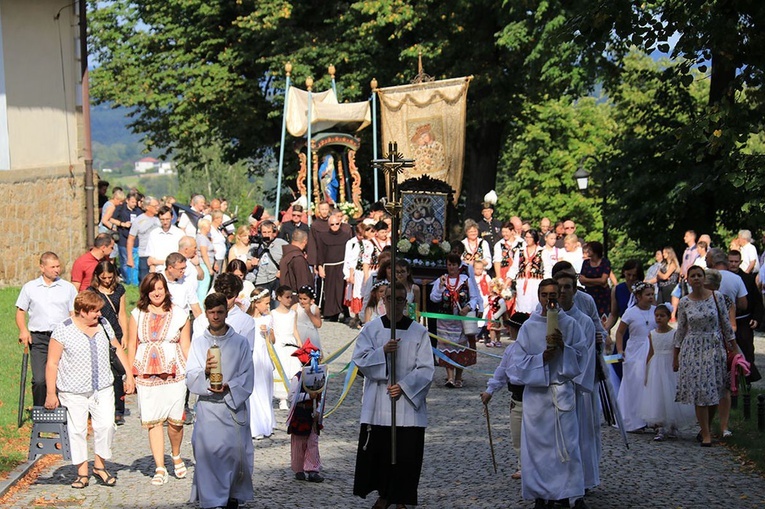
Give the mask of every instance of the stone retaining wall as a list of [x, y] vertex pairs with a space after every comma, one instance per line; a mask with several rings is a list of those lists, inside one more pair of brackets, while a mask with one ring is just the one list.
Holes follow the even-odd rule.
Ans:
[[69, 280], [69, 271], [74, 260], [86, 250], [85, 218], [84, 165], [76, 165], [70, 170], [69, 166], [38, 169], [0, 171], [0, 252], [0, 285], [20, 285], [31, 279], [39, 276], [39, 256], [46, 251], [54, 251], [61, 259], [64, 270], [62, 277]]

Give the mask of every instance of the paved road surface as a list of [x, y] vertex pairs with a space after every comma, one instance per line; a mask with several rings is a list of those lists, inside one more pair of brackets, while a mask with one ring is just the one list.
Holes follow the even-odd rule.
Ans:
[[[526, 508], [534, 505], [520, 497], [520, 481], [511, 480], [515, 458], [509, 435], [509, 396], [504, 392], [495, 396], [490, 406], [499, 473], [493, 472], [482, 408], [478, 395], [485, 386], [486, 377], [477, 373], [466, 373], [466, 388], [448, 389], [441, 386], [444, 376], [443, 369], [436, 369], [436, 381], [429, 395], [430, 423], [427, 433], [424, 465], [419, 494], [421, 507], [436, 509], [468, 508], [475, 509]], [[593, 508], [650, 508], [765, 507], [765, 481], [760, 475], [741, 471], [732, 453], [720, 445], [707, 449], [698, 447], [692, 430], [681, 440], [655, 443], [650, 435], [630, 435], [630, 450], [625, 449], [616, 430], [609, 428], [603, 430], [602, 484], [588, 495], [587, 502]], [[116, 433], [113, 458], [107, 464], [108, 469], [119, 477], [117, 487], [109, 488], [93, 483], [83, 491], [69, 488], [75, 476], [75, 467], [60, 462], [44, 470], [36, 482], [16, 496], [9, 507], [28, 508], [38, 506], [97, 508], [187, 508], [194, 465], [190, 443], [191, 427], [187, 426], [181, 453], [190, 467], [188, 478], [180, 480], [171, 477], [168, 484], [157, 488], [149, 483], [154, 467], [149, 451], [147, 435], [138, 422], [134, 395], [127, 403], [133, 413]], [[320, 485], [295, 481], [289, 467], [289, 437], [285, 431], [286, 411], [276, 411], [279, 428], [273, 438], [255, 442], [255, 500], [246, 508], [330, 508], [335, 509], [371, 507], [376, 496], [363, 500], [352, 496], [352, 487], [360, 405], [361, 388], [358, 380], [343, 406], [326, 420], [320, 443], [326, 481]], [[328, 322], [322, 329], [322, 343], [331, 351], [353, 338], [353, 333], [343, 325]], [[478, 371], [492, 371], [498, 360], [485, 355], [479, 355]], [[336, 401], [342, 381], [334, 378], [329, 402]], [[348, 350], [335, 365], [339, 370], [351, 356]], [[479, 347], [483, 351], [500, 355], [501, 350]], [[765, 344], [761, 344], [757, 351], [765, 352]], [[166, 462], [171, 465], [168, 445]]]

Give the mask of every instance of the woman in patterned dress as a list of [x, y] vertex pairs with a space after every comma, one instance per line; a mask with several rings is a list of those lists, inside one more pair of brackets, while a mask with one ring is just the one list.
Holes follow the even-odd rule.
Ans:
[[[451, 252], [446, 258], [447, 273], [434, 282], [430, 297], [431, 301], [440, 305], [439, 313], [465, 316], [469, 311], [479, 309], [481, 305], [481, 294], [471, 295], [470, 289], [469, 276], [461, 272], [461, 257]], [[476, 363], [475, 336], [466, 336], [463, 331], [463, 322], [459, 320], [437, 319], [437, 332], [439, 337], [449, 341], [450, 343], [439, 341], [438, 348], [445, 356], [461, 366], [469, 366]], [[463, 384], [462, 377], [463, 369], [456, 367], [443, 359], [439, 359], [439, 365], [445, 367], [447, 375], [445, 387], [454, 388], [461, 388]]]
[[142, 282], [139, 290], [140, 296], [135, 308], [131, 313], [128, 329], [128, 356], [135, 375], [142, 426], [148, 429], [150, 448], [155, 461], [155, 474], [150, 482], [155, 485], [162, 485], [168, 481], [168, 472], [164, 463], [164, 447], [163, 424], [167, 421], [175, 477], [184, 478], [187, 470], [180, 454], [180, 450], [183, 434], [186, 364], [191, 338], [188, 314], [172, 303], [166, 280], [162, 274], [150, 273]]
[[523, 235], [527, 246], [516, 252], [513, 264], [509, 273], [510, 277], [515, 280], [515, 311], [531, 314], [535, 309], [538, 303], [537, 291], [544, 274], [542, 255], [542, 248], [538, 245], [539, 235], [536, 230], [532, 229]]
[[[109, 323], [101, 317], [102, 299], [92, 292], [82, 292], [74, 299], [74, 314], [52, 330], [46, 368], [47, 393], [44, 406], [51, 411], [60, 405], [67, 407], [67, 414], [72, 464], [77, 465], [77, 477], [70, 487], [83, 490], [89, 483], [89, 473], [87, 440], [88, 430], [88, 415], [90, 415], [93, 433], [95, 459], [93, 465], [93, 473], [99, 483], [109, 486], [116, 485], [116, 477], [106, 471], [104, 460], [111, 458], [111, 446], [116, 427], [113, 421], [114, 410], [113, 381], [110, 365], [109, 346], [114, 347], [118, 358], [123, 367], [128, 367], [128, 361], [119, 345]], [[130, 394], [134, 387], [133, 378], [129, 373], [125, 381], [125, 391]]]
[[678, 380], [676, 402], [695, 405], [697, 418], [701, 429], [702, 447], [711, 447], [711, 423], [720, 400], [724, 394], [726, 383], [727, 369], [726, 364], [727, 352], [734, 348], [735, 336], [730, 321], [723, 294], [704, 288], [705, 270], [697, 265], [688, 268], [687, 279], [692, 291], [680, 300], [677, 313], [677, 330], [674, 341], [673, 369], [678, 372]]

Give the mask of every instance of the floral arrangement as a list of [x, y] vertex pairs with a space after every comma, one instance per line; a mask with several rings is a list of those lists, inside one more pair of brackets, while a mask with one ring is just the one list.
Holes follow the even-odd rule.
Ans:
[[413, 237], [409, 238], [404, 238], [399, 240], [396, 246], [398, 251], [415, 266], [426, 266], [430, 267], [443, 266], [445, 257], [451, 250], [451, 244], [447, 241], [440, 241], [435, 239], [431, 242], [418, 242], [416, 238]]
[[336, 207], [346, 216], [350, 218], [357, 216], [359, 212], [357, 206], [352, 202], [340, 202], [336, 203]]

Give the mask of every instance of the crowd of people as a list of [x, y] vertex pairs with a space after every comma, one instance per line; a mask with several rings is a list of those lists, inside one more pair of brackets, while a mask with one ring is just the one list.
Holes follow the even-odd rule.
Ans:
[[[377, 490], [375, 508], [415, 506], [427, 423], [426, 397], [437, 365], [445, 369], [444, 385], [452, 390], [464, 387], [463, 371], [475, 363], [480, 341], [487, 348], [503, 347], [503, 334], [512, 340], [481, 398], [485, 404], [505, 385], [511, 390], [511, 426], [523, 496], [543, 508], [561, 501], [583, 508], [585, 491], [599, 485], [601, 405], [596, 384], [612, 383], [626, 432], [654, 428], [656, 441], [674, 438], [696, 420], [701, 430], [697, 439], [705, 447], [712, 445], [711, 424], [718, 407], [723, 438], [728, 436], [731, 380], [727, 359], [738, 350], [749, 368], [748, 384], [760, 378], [754, 362], [753, 332], [765, 316], [758, 274], [760, 263], [749, 232], [741, 230], [732, 249], [724, 252], [689, 230], [681, 260], [670, 246], [662, 249], [644, 275], [641, 261], [627, 260], [618, 281], [600, 242], [578, 238], [574, 221], [539, 220], [539, 229], [515, 216], [503, 223], [494, 218], [493, 204], [484, 204], [480, 221], [465, 220], [462, 240], [450, 244], [441, 276], [414, 279], [410, 262], [400, 257], [391, 264], [391, 219], [378, 203], [352, 227], [344, 213], [325, 201], [318, 204], [309, 224], [306, 207], [295, 201], [277, 222], [259, 205], [239, 228], [226, 213], [226, 200], [193, 196], [188, 206], [177, 206], [173, 197], [157, 198], [116, 189], [104, 204], [95, 244], [72, 264], [71, 282], [61, 279], [62, 263], [53, 251], [40, 256], [40, 277], [24, 285], [16, 305], [20, 342], [31, 347], [34, 405], [69, 408], [73, 461], [79, 468], [72, 488], [85, 488], [89, 481], [86, 440], [88, 413], [92, 418], [96, 455], [92, 471], [97, 481], [112, 485], [118, 480], [105, 470], [115, 426], [124, 423], [124, 395], [137, 390], [141, 424], [146, 429], [155, 466], [152, 485], [170, 482], [164, 440], [166, 425], [174, 477], [187, 476], [181, 449], [184, 426], [194, 422], [195, 471], [191, 498], [203, 507], [233, 507], [252, 498], [252, 468], [252, 441], [270, 438], [276, 426], [275, 409], [287, 410], [295, 479], [322, 483], [319, 443], [321, 412], [317, 392], [305, 391], [300, 381], [303, 366], [320, 355], [322, 322], [343, 320], [350, 329], [361, 329], [352, 357], [365, 379], [354, 494], [363, 498]], [[390, 465], [391, 399], [396, 402], [401, 457], [394, 468]], [[135, 309], [127, 310], [125, 285], [138, 285], [139, 297]], [[427, 309], [437, 341], [431, 340], [419, 314]], [[599, 354], [615, 353], [621, 362], [604, 367]], [[389, 363], [394, 362], [398, 379], [389, 384]], [[212, 485], [204, 474], [213, 472], [220, 481]]]

